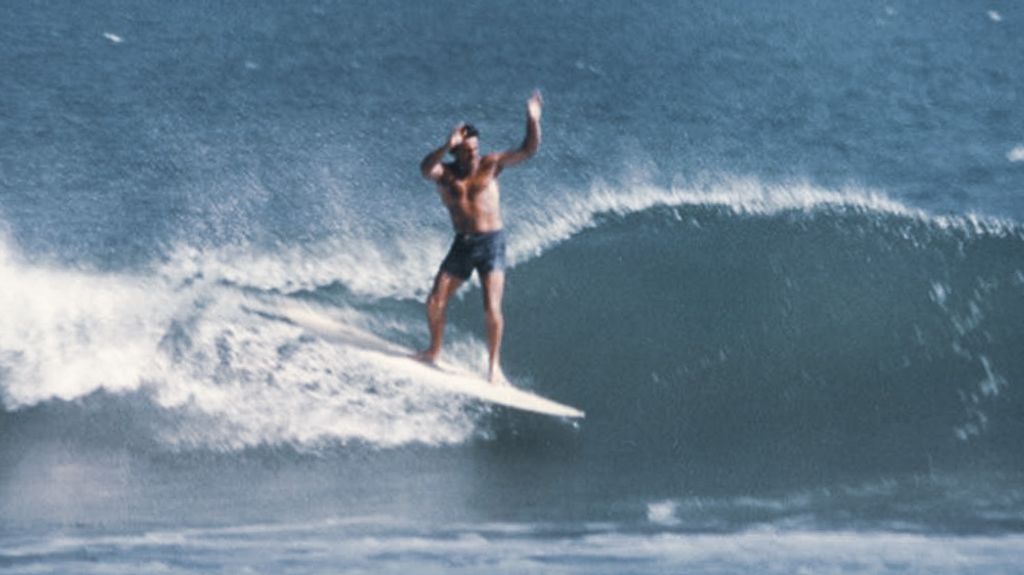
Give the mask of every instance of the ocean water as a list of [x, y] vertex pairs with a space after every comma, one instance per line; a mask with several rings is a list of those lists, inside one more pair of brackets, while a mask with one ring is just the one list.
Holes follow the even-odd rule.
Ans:
[[[1024, 573], [1024, 231], [1024, 7], [1005, 1], [582, 2], [78, 2], [13, 0], [0, 5], [0, 566], [4, 573], [787, 573]], [[526, 99], [535, 87], [544, 93], [543, 146], [535, 159], [501, 176], [511, 266], [505, 300], [504, 368], [517, 384], [588, 412], [576, 423], [489, 407], [426, 389], [367, 357], [258, 310], [298, 309], [414, 347], [427, 343], [423, 300], [452, 236], [446, 214], [417, 164], [461, 120], [477, 125], [485, 152], [520, 144]], [[449, 360], [483, 373], [486, 360], [479, 287], [474, 281], [451, 303], [446, 351]]]

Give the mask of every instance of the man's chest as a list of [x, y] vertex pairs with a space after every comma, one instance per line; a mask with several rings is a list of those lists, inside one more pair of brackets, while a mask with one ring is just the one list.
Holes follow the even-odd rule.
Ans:
[[447, 192], [453, 199], [465, 201], [467, 200], [471, 201], [476, 197], [496, 189], [496, 180], [491, 172], [486, 170], [478, 170], [477, 172], [461, 178], [457, 177], [451, 178], [447, 183], [446, 188]]

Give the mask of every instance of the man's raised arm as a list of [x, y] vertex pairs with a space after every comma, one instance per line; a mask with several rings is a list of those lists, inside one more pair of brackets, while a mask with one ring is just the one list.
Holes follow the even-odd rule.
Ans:
[[527, 103], [527, 121], [526, 136], [519, 149], [499, 153], [497, 157], [499, 168], [502, 168], [515, 165], [528, 159], [536, 153], [540, 146], [541, 136], [540, 121], [543, 103], [539, 90], [535, 90]]
[[442, 161], [446, 153], [460, 144], [463, 139], [464, 124], [459, 123], [455, 128], [445, 144], [428, 154], [422, 161], [420, 166], [423, 177], [435, 181], [440, 180], [444, 174], [444, 168]]

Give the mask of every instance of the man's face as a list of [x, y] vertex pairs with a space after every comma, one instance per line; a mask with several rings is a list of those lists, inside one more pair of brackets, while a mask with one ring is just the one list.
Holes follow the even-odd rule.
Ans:
[[478, 154], [479, 150], [479, 137], [473, 136], [463, 140], [461, 144], [455, 148], [456, 157], [460, 160], [467, 160], [475, 158]]

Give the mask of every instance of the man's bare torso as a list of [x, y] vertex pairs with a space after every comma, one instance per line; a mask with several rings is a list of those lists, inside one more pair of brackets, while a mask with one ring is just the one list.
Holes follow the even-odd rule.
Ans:
[[449, 212], [453, 227], [457, 233], [485, 233], [500, 230], [503, 226], [500, 207], [500, 189], [497, 178], [500, 169], [494, 155], [489, 155], [481, 158], [475, 167], [471, 166], [466, 173], [461, 173], [457, 163], [447, 164], [444, 177], [438, 181], [438, 193]]

